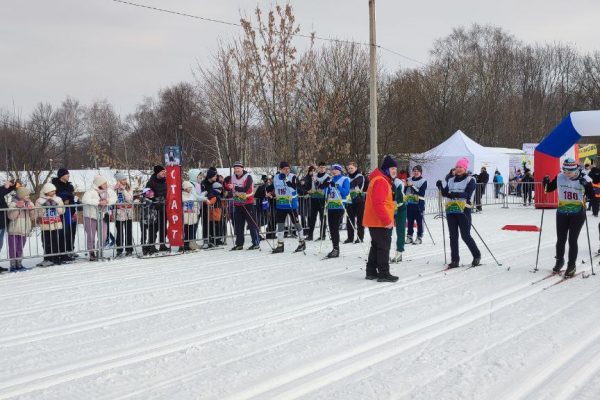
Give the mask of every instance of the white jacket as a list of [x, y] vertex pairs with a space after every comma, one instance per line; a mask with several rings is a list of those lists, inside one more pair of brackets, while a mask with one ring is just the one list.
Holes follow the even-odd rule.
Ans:
[[186, 225], [193, 225], [198, 222], [199, 210], [199, 204], [197, 199], [197, 195], [193, 192], [191, 193], [184, 191], [182, 193], [183, 215], [183, 223]]
[[9, 204], [10, 210], [6, 213], [9, 220], [8, 231], [8, 235], [29, 236], [32, 230], [33, 225], [32, 221], [36, 219], [36, 211], [33, 209], [29, 209], [28, 206], [34, 207], [33, 201], [25, 201], [25, 206], [22, 208], [17, 208], [17, 202], [20, 200], [15, 197]]
[[[93, 188], [85, 192], [81, 200], [83, 207], [83, 213], [84, 217], [94, 219], [101, 218], [108, 211], [108, 206], [111, 206], [115, 204], [117, 200], [117, 196], [114, 190], [108, 187], [104, 192], [96, 188]], [[106, 207], [100, 207], [99, 204], [101, 199], [106, 199], [108, 202]]]
[[[115, 192], [117, 199], [115, 206], [115, 220], [120, 221], [125, 221], [133, 219], [134, 210], [133, 201], [133, 195], [131, 190], [123, 189], [117, 189]], [[119, 195], [121, 195], [122, 199], [119, 199]]]
[[60, 216], [64, 214], [64, 205], [62, 199], [56, 195], [53, 197], [49, 197], [45, 195], [41, 195], [35, 202], [36, 207], [49, 207], [47, 208], [39, 208], [36, 210], [38, 223], [42, 231], [50, 231], [63, 229], [63, 225]]

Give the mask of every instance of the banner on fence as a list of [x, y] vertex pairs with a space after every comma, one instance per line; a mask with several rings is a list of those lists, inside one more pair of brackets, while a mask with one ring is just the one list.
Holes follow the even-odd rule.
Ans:
[[166, 210], [168, 224], [167, 231], [168, 239], [171, 246], [181, 247], [184, 245], [183, 230], [183, 216], [182, 199], [181, 176], [181, 170], [180, 161], [181, 163], [180, 149], [177, 145], [165, 148], [165, 160], [169, 161], [166, 168], [167, 174], [166, 181], [167, 187]]

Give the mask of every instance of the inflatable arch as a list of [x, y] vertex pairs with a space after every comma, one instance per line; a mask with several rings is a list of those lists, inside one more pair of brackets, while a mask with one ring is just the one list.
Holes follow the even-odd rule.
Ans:
[[[600, 110], [595, 111], [584, 111], [572, 112], [565, 118], [560, 123], [554, 130], [544, 138], [536, 148], [534, 154], [534, 172], [536, 177], [536, 181], [541, 181], [545, 175], [555, 176], [560, 169], [560, 158], [568, 149], [579, 141], [583, 137], [589, 137], [600, 136]], [[541, 185], [536, 185], [535, 190], [535, 202], [536, 208], [556, 208], [557, 204], [556, 193], [545, 194]]]

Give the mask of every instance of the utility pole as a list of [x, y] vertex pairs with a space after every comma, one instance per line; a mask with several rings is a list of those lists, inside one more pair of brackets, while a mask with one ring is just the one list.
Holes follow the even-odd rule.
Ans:
[[377, 135], [377, 67], [376, 38], [375, 15], [375, 0], [369, 0], [369, 11], [370, 43], [370, 74], [369, 87], [370, 105], [369, 109], [370, 119], [370, 170], [377, 168], [378, 162]]

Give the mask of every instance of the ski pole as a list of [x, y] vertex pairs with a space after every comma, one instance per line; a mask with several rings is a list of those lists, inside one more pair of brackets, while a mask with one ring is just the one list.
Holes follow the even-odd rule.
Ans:
[[244, 206], [242, 206], [242, 207], [246, 213], [246, 214], [254, 225], [259, 235], [260, 241], [265, 240], [271, 249], [274, 250], [273, 246], [272, 246], [266, 238], [263, 238], [262, 233], [260, 228], [255, 220], [246, 208], [245, 204]]
[[[533, 271], [534, 273], [538, 271], [539, 251], [540, 250], [541, 238], [543, 226], [544, 214], [545, 210], [543, 207], [541, 218], [540, 229], [538, 237], [538, 243], [536, 257], [536, 262], [535, 267]], [[589, 238], [589, 231], [588, 233], [588, 240]], [[587, 217], [586, 219], [586, 224], [587, 222]], [[587, 223], [586, 226], [587, 228]]]
[[[498, 266], [502, 266], [502, 264], [498, 262], [498, 261], [489, 248], [484, 240], [475, 227], [471, 221], [471, 226], [476, 233], [479, 238], [486, 248], [492, 257], [495, 261]], [[466, 215], [465, 216], [466, 218]]]
[[433, 243], [434, 246], [435, 244], [435, 242], [428, 226], [425, 220], [424, 215], [423, 216], [423, 223], [425, 226], [431, 239]]
[[439, 197], [439, 207], [440, 215], [442, 223], [443, 237], [444, 257], [444, 264], [447, 264], [447, 252], [446, 248], [445, 231], [444, 215], [442, 214], [444, 213], [443, 208], [442, 194], [440, 190], [438, 193], [439, 194], [438, 199]]
[[[357, 234], [358, 234], [358, 229], [357, 231], [356, 227], [349, 217], [345, 205], [344, 207], [344, 213], [346, 217], [347, 221], [352, 227]], [[365, 255], [365, 258], [368, 258], [368, 252], [365, 246], [364, 241], [359, 239], [361, 246]]]
[[591, 271], [592, 275], [596, 275], [595, 274], [593, 266], [593, 262], [592, 255], [590, 238], [589, 231], [588, 222], [587, 213], [585, 213], [585, 219], [587, 236], [589, 252], [590, 259]]

